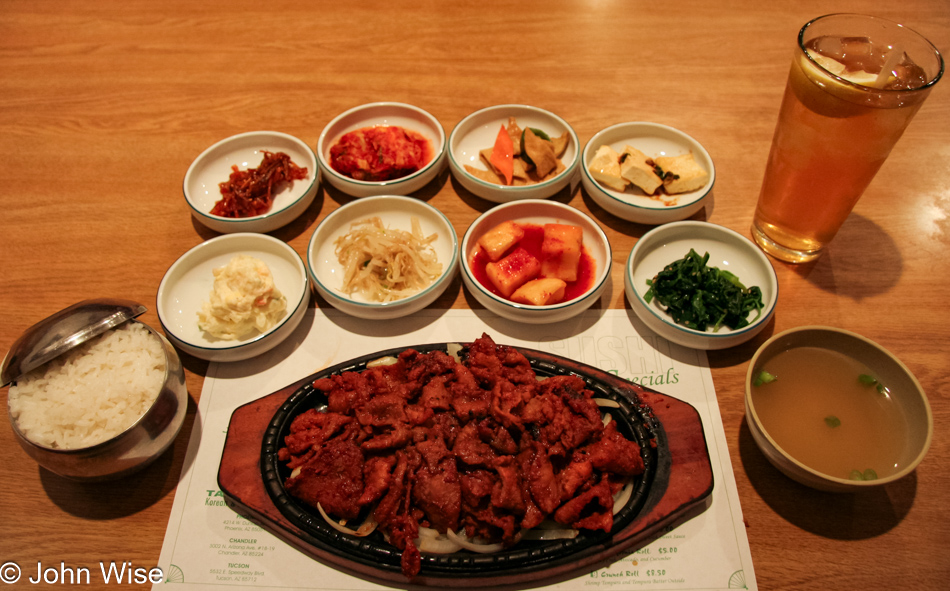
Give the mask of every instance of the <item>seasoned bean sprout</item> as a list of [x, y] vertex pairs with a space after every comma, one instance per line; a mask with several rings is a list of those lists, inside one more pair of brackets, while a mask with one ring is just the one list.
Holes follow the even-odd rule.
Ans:
[[390, 302], [410, 296], [424, 289], [439, 277], [443, 269], [431, 244], [439, 238], [437, 232], [425, 237], [418, 218], [411, 218], [411, 232], [397, 229], [386, 228], [378, 216], [351, 223], [350, 231], [335, 240], [335, 253], [344, 270], [342, 291], [348, 295], [358, 293], [371, 302]]

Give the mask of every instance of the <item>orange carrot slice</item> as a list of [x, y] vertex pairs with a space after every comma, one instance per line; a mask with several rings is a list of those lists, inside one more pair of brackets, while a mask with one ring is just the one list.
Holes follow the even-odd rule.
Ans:
[[502, 125], [496, 138], [490, 158], [490, 162], [495, 169], [504, 176], [507, 185], [511, 185], [513, 181], [513, 143], [504, 125]]

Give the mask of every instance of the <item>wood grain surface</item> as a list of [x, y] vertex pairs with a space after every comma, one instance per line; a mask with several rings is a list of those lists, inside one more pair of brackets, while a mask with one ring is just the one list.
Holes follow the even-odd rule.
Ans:
[[[448, 133], [468, 113], [498, 103], [524, 103], [552, 110], [572, 124], [582, 144], [603, 127], [626, 121], [652, 121], [682, 129], [706, 146], [718, 169], [713, 202], [695, 217], [748, 234], [797, 31], [806, 20], [831, 12], [863, 12], [901, 21], [950, 52], [950, 5], [944, 0], [654, 2], [613, 0], [414, 2], [70, 1], [2, 0], [0, 14], [0, 351], [5, 353], [27, 326], [86, 297], [121, 297], [148, 305], [143, 321], [156, 328], [155, 293], [166, 269], [185, 251], [216, 234], [193, 220], [180, 191], [185, 170], [202, 150], [226, 136], [253, 130], [282, 130], [314, 146], [323, 127], [341, 111], [375, 100], [408, 102], [434, 113]], [[942, 81], [922, 108], [825, 255], [812, 265], [792, 266], [775, 262], [781, 296], [772, 326], [748, 344], [708, 354], [759, 584], [762, 589], [939, 589], [950, 581], [950, 472], [944, 466], [950, 459], [950, 308], [946, 304], [950, 280], [950, 82]], [[931, 452], [913, 475], [881, 490], [856, 496], [819, 493], [795, 484], [774, 470], [757, 450], [743, 418], [743, 379], [753, 351], [773, 333], [811, 323], [856, 331], [890, 349], [913, 371], [930, 396], [936, 427]], [[97, 567], [102, 559], [156, 566], [208, 363], [183, 355], [191, 400], [187, 422], [172, 451], [137, 477], [111, 484], [78, 485], [38, 468], [18, 446], [10, 428], [0, 428], [0, 563], [13, 560], [29, 571], [35, 564]], [[622, 267], [632, 246], [649, 228], [612, 217], [578, 188], [568, 203], [592, 215], [608, 233], [613, 249], [612, 286], [599, 305], [624, 309]], [[447, 177], [420, 195], [449, 216], [460, 236], [477, 216], [491, 207]], [[303, 254], [315, 224], [350, 198], [323, 188], [305, 215], [273, 234]], [[435, 307], [478, 308], [456, 279]]]

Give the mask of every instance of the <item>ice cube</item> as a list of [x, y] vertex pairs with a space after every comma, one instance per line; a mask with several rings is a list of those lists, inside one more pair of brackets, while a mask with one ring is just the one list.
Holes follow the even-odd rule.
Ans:
[[873, 45], [868, 37], [845, 37], [841, 39], [841, 50], [846, 57], [851, 61], [863, 61], [873, 56]]
[[819, 53], [825, 56], [840, 56], [842, 53], [841, 39], [839, 37], [823, 36], [812, 41], [812, 47]]

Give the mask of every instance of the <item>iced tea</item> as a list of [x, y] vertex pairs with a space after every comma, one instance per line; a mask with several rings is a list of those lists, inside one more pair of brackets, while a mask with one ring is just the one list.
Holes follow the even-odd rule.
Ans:
[[[752, 229], [753, 238], [770, 254], [788, 262], [804, 262], [816, 258], [837, 232], [942, 73], [943, 60], [929, 42], [903, 27], [878, 19], [848, 15], [836, 15], [816, 19], [803, 27], [788, 79]], [[849, 19], [843, 34], [836, 33], [838, 19]], [[915, 44], [902, 37], [916, 36]], [[866, 34], [854, 34], [863, 27]], [[858, 25], [862, 18], [870, 22]]]

